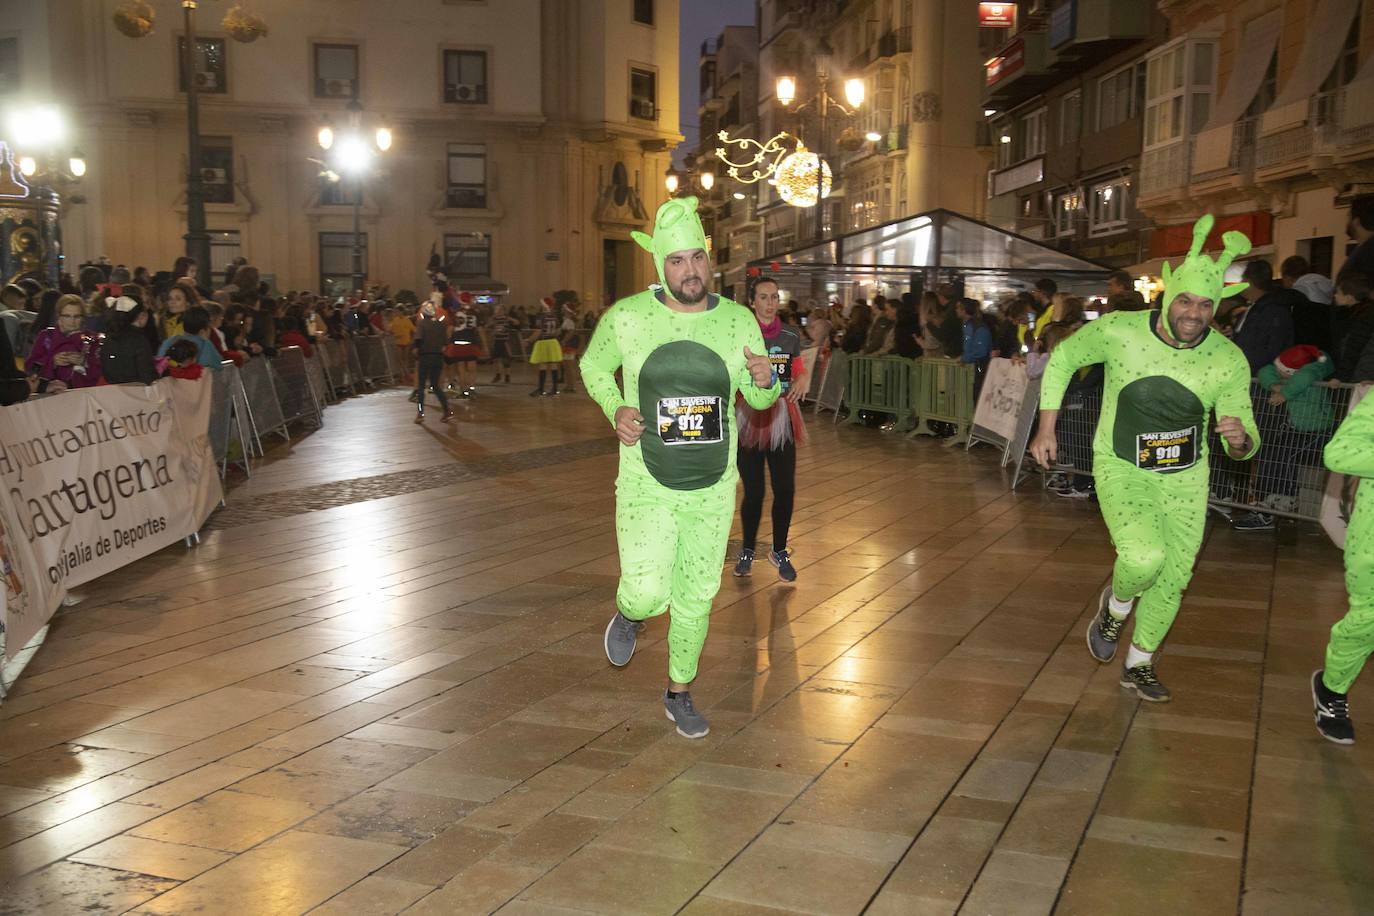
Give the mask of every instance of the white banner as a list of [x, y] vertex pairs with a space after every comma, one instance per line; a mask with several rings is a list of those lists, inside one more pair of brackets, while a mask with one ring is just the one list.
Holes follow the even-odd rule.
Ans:
[[209, 379], [179, 380], [168, 378], [149, 386], [106, 386], [65, 393], [0, 409], [0, 548], [6, 572], [4, 614], [6, 656], [13, 658], [52, 617], [70, 587], [83, 584], [195, 533], [221, 499], [221, 488], [208, 438], [212, 386]]
[[[1346, 533], [1354, 505], [1360, 478], [1334, 472], [1329, 474], [1326, 490], [1323, 497], [1320, 518], [1323, 528], [1338, 548], [1344, 549]], [[1346, 417], [1363, 398], [1369, 395], [1372, 386], [1365, 384], [1352, 390], [1347, 409]]]
[[1022, 404], [1025, 397], [1028, 381], [1024, 367], [1004, 358], [996, 358], [989, 361], [973, 420], [974, 427], [993, 432], [1005, 442], [1015, 438]]

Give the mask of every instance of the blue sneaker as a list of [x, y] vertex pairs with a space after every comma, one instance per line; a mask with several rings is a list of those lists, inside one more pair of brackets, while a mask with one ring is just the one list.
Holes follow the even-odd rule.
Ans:
[[745, 548], [741, 550], [738, 560], [733, 572], [734, 577], [746, 577], [751, 575], [752, 567], [752, 563], [754, 559], [754, 550]]
[[784, 547], [783, 551], [770, 550], [769, 559], [778, 570], [780, 580], [787, 582], [794, 582], [797, 577], [797, 573], [790, 561], [790, 551]]

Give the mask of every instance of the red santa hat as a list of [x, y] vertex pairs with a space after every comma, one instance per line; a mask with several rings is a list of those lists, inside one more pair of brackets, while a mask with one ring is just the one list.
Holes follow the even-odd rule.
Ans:
[[1326, 355], [1317, 347], [1310, 345], [1298, 345], [1285, 350], [1275, 359], [1274, 364], [1277, 370], [1285, 376], [1291, 375], [1311, 362], [1321, 362], [1327, 359]]
[[541, 299], [541, 303], [545, 306], [552, 309], [555, 305], [555, 301], [551, 296], [546, 296]]
[[464, 305], [471, 305], [473, 302], [473, 298], [472, 293], [464, 291], [459, 293], [458, 296], [459, 301]]

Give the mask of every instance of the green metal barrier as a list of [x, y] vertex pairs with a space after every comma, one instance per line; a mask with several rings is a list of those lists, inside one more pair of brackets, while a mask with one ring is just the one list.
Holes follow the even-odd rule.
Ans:
[[923, 358], [915, 363], [915, 371], [911, 373], [911, 400], [915, 407], [917, 425], [909, 436], [934, 435], [928, 424], [933, 421], [954, 424], [957, 433], [944, 443], [946, 447], [967, 442], [975, 408], [974, 390], [975, 370], [974, 366], [953, 358]]
[[912, 380], [914, 361], [899, 357], [874, 357], [852, 356], [849, 362], [849, 373], [844, 400], [850, 410], [849, 423], [860, 423], [859, 411], [864, 410], [895, 415], [898, 429], [908, 425], [916, 418], [912, 398]]

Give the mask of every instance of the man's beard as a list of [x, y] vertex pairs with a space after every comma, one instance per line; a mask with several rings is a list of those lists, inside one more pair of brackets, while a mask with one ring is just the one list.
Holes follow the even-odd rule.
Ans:
[[1166, 320], [1171, 334], [1176, 342], [1187, 345], [1194, 345], [1203, 335], [1206, 331], [1208, 326], [1205, 322], [1196, 335], [1190, 338], [1186, 337], [1182, 334], [1171, 316], [1166, 316]]
[[700, 303], [707, 297], [708, 291], [706, 284], [697, 277], [690, 277], [683, 280], [683, 285], [692, 280], [697, 280], [701, 285], [700, 292], [693, 294], [686, 294], [681, 286], [675, 287], [669, 284], [669, 292], [675, 301], [685, 305], [694, 305]]

